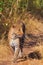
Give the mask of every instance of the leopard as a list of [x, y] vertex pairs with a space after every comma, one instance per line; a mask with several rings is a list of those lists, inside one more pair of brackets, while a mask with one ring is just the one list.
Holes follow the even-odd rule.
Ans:
[[25, 24], [23, 22], [19, 22], [19, 23], [12, 24], [12, 26], [10, 28], [8, 33], [8, 37], [9, 45], [13, 48], [14, 52], [13, 61], [15, 62], [18, 58], [19, 57], [23, 57], [23, 46], [25, 34]]

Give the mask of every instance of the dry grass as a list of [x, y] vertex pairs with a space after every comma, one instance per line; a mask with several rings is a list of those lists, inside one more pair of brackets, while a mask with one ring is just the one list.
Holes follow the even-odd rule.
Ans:
[[[7, 61], [10, 61], [13, 55], [13, 52], [12, 47], [11, 49], [7, 41], [3, 39], [0, 41], [0, 65], [39, 65], [43, 65], [43, 49], [43, 45], [39, 44], [41, 45], [29, 48], [24, 48], [24, 52], [26, 53], [37, 52], [38, 51], [42, 58], [42, 59], [38, 60], [39, 59], [32, 59], [28, 58], [27, 60], [18, 62], [19, 63], [12, 63]], [[40, 20], [38, 22], [38, 19], [33, 16], [32, 15], [27, 13], [28, 14], [25, 13], [23, 17], [22, 18], [22, 19], [26, 26], [26, 33], [35, 35], [36, 36], [40, 36], [38, 35], [43, 34], [43, 25]], [[43, 44], [43, 40], [42, 42], [39, 38], [38, 40], [41, 41], [39, 42]], [[32, 40], [30, 39], [29, 39], [28, 42]], [[20, 20], [18, 18], [15, 19]], [[6, 62], [3, 62], [4, 61]], [[5, 64], [3, 64], [3, 63], [4, 63]]]

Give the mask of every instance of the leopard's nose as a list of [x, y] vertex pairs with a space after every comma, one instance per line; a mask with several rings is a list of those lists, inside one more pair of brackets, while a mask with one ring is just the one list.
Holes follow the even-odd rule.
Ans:
[[22, 33], [18, 34], [22, 36], [23, 34], [23, 32], [20, 32]]
[[21, 31], [20, 31], [22, 35], [24, 34], [22, 28]]

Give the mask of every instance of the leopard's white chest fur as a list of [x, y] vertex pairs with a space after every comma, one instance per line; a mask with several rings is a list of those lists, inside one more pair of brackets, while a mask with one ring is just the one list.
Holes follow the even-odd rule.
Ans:
[[11, 39], [9, 44], [11, 45], [9, 46], [14, 46], [18, 45], [19, 47], [20, 43], [19, 38], [15, 39], [16, 40], [12, 39]]

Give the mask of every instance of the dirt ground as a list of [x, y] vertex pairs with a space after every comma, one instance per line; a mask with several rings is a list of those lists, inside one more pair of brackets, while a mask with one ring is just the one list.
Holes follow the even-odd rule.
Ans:
[[[11, 60], [13, 56], [13, 51], [10, 47], [9, 49], [9, 46], [4, 45], [0, 45], [0, 65], [43, 65], [43, 59], [37, 60], [39, 59], [34, 59], [28, 58], [24, 60], [25, 59], [18, 59], [15, 63], [11, 61], [13, 60]], [[33, 48], [23, 48], [23, 53], [24, 51], [25, 55], [27, 55], [32, 52], [36, 50], [36, 47], [31, 47]], [[38, 47], [37, 46], [37, 48], [38, 48]]]
[[0, 65], [43, 65], [43, 60], [37, 60], [33, 59], [35, 60], [29, 60], [23, 61], [16, 63], [14, 63], [6, 61], [2, 61], [1, 60]]

